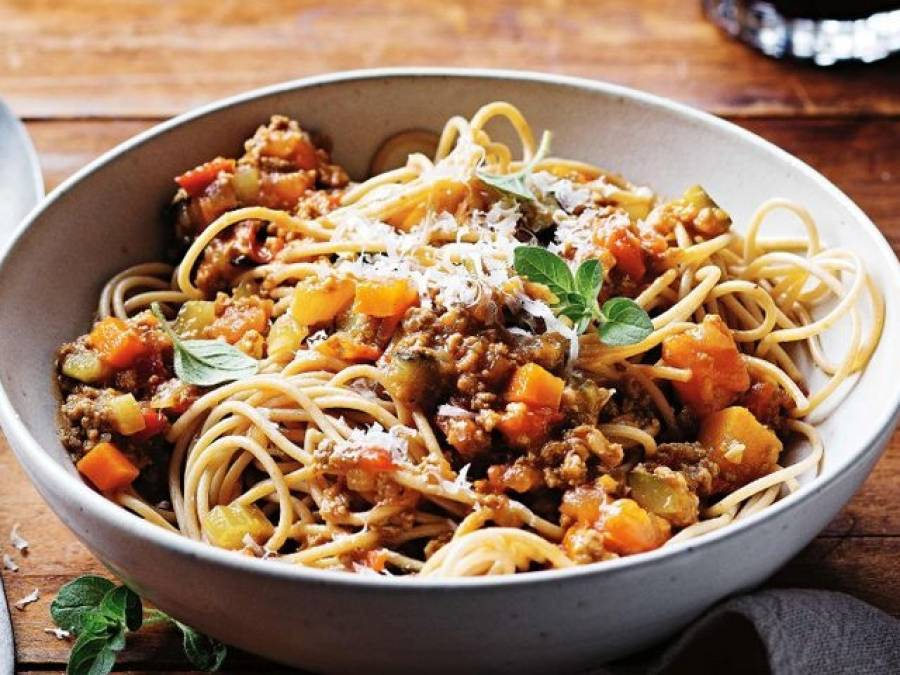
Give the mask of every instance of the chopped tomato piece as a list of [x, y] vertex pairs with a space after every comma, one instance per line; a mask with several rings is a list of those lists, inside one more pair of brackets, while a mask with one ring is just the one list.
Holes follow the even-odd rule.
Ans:
[[83, 457], [76, 464], [77, 469], [99, 489], [105, 492], [121, 489], [131, 484], [139, 476], [139, 470], [113, 443], [103, 442], [95, 446]]
[[750, 385], [749, 373], [729, 329], [718, 315], [707, 315], [698, 327], [666, 338], [663, 342], [663, 360], [667, 365], [691, 370], [690, 381], [673, 383], [683, 402], [698, 415], [702, 417], [725, 407], [732, 403], [740, 393], [746, 391]]
[[166, 416], [158, 410], [144, 408], [142, 412], [145, 427], [131, 437], [138, 441], [143, 441], [153, 437], [164, 431], [168, 423]]
[[196, 196], [202, 192], [208, 185], [214, 181], [221, 172], [233, 173], [236, 165], [235, 160], [218, 157], [210, 161], [186, 172], [175, 178], [175, 182], [184, 189], [192, 197]]
[[536, 363], [529, 363], [517, 368], [513, 375], [507, 388], [505, 396], [507, 400], [521, 402], [536, 408], [549, 408], [555, 410], [559, 408], [565, 382], [560, 378], [556, 377]]
[[147, 348], [137, 333], [124, 321], [115, 317], [107, 317], [96, 324], [89, 336], [89, 341], [91, 345], [98, 353], [103, 361], [117, 368], [127, 368], [139, 357], [147, 352]]

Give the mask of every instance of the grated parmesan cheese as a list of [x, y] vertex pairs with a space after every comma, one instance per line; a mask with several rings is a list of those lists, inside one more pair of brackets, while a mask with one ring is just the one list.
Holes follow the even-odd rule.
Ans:
[[337, 447], [347, 449], [355, 447], [374, 446], [383, 448], [389, 451], [394, 462], [399, 464], [410, 463], [410, 458], [408, 452], [408, 436], [416, 434], [415, 430], [399, 425], [387, 430], [375, 421], [371, 426], [362, 428], [354, 428], [345, 442], [337, 444]]
[[13, 546], [24, 555], [26, 554], [30, 543], [19, 534], [20, 523], [15, 523], [12, 527], [10, 535], [10, 541]]
[[20, 568], [11, 557], [7, 554], [3, 554], [2, 559], [3, 564], [4, 568], [12, 572], [18, 572]]
[[56, 639], [61, 640], [68, 640], [71, 636], [71, 632], [67, 630], [56, 627], [51, 628], [44, 628], [43, 631], [48, 634], [53, 635]]
[[32, 592], [15, 602], [14, 605], [19, 611], [24, 611], [27, 606], [38, 601], [40, 598], [40, 593], [38, 588], [34, 588]]
[[437, 410], [437, 415], [445, 417], [475, 417], [475, 413], [454, 405], [448, 404], [441, 404]]

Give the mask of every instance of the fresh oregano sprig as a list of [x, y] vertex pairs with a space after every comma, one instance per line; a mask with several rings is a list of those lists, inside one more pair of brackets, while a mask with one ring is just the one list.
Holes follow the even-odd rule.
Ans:
[[517, 171], [507, 174], [491, 174], [480, 168], [476, 170], [476, 176], [485, 184], [501, 192], [518, 199], [529, 201], [535, 201], [536, 197], [526, 182], [526, 178], [532, 173], [534, 166], [546, 156], [549, 151], [551, 138], [550, 132], [544, 131], [538, 149], [530, 160]]
[[228, 343], [218, 340], [181, 339], [169, 326], [157, 303], [152, 303], [151, 311], [172, 341], [174, 350], [174, 370], [179, 379], [186, 383], [207, 387], [252, 376], [258, 372], [259, 362]]
[[182, 632], [185, 655], [194, 667], [211, 672], [220, 668], [227, 654], [226, 646], [173, 619], [159, 610], [151, 610], [145, 615], [140, 597], [125, 585], [116, 585], [108, 579], [93, 575], [84, 575], [63, 586], [50, 606], [51, 618], [59, 628], [70, 632], [76, 636], [69, 658], [67, 669], [68, 675], [104, 675], [112, 671], [118, 654], [125, 646], [127, 633], [137, 631], [144, 625], [163, 622], [170, 622]]
[[514, 249], [514, 266], [518, 274], [533, 282], [545, 285], [558, 300], [553, 306], [556, 313], [571, 320], [580, 334], [586, 331], [592, 321], [597, 323], [601, 342], [611, 346], [635, 344], [653, 333], [652, 321], [646, 311], [629, 298], [617, 297], [607, 300], [601, 308], [598, 304], [598, 298], [603, 282], [603, 273], [600, 261], [595, 259], [582, 261], [574, 275], [565, 260], [544, 248], [535, 246], [519, 246]]

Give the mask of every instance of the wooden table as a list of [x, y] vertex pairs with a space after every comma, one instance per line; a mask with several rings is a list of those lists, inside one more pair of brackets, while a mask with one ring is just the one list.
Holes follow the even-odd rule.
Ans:
[[[580, 75], [637, 87], [713, 111], [767, 138], [812, 164], [856, 200], [900, 251], [900, 59], [873, 66], [824, 70], [769, 60], [726, 38], [700, 15], [699, 3], [682, 0], [543, 1], [401, 0], [245, 2], [241, 0], [140, 2], [136, 0], [8, 0], [0, 4], [0, 93], [24, 120], [38, 147], [48, 189], [101, 152], [166, 117], [205, 102], [254, 87], [311, 74], [343, 69], [395, 65], [481, 66], [528, 69]], [[820, 536], [769, 583], [840, 589], [900, 616], [900, 503], [895, 486], [900, 476], [900, 433], [858, 495]], [[43, 598], [23, 611], [12, 610], [21, 670], [63, 671], [70, 645], [47, 634], [49, 601], [61, 584], [84, 572], [102, 569], [47, 509], [22, 474], [4, 441], [0, 438], [0, 540], [17, 521], [32, 547], [17, 573], [3, 572], [8, 596], [14, 601], [37, 587]], [[174, 633], [151, 629], [132, 637], [119, 663], [136, 671], [188, 670]], [[239, 653], [230, 658], [225, 670], [269, 670], [268, 663]]]

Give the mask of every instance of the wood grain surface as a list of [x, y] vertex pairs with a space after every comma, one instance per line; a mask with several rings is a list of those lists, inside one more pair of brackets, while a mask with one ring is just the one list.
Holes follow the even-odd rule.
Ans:
[[[900, 254], [900, 58], [873, 66], [824, 70], [769, 60], [730, 40], [702, 18], [698, 3], [685, 0], [540, 1], [370, 0], [325, 3], [300, 0], [262, 2], [186, 0], [149, 3], [136, 0], [3, 0], [0, 4], [0, 93], [25, 120], [36, 145], [49, 189], [96, 156], [161, 119], [196, 105], [250, 88], [316, 73], [360, 67], [415, 65], [518, 68], [579, 75], [635, 86], [713, 111], [778, 144], [820, 170], [862, 206]], [[900, 478], [900, 434], [895, 434], [890, 447], [858, 495], [811, 545], [769, 581], [770, 585], [841, 589], [900, 617], [900, 502], [896, 487]], [[26, 558], [14, 553], [20, 572], [2, 572], [10, 604], [38, 587], [42, 599], [22, 611], [12, 609], [20, 671], [62, 672], [71, 645], [44, 632], [51, 624], [47, 609], [56, 589], [79, 574], [104, 570], [50, 512], [22, 474], [5, 441], [0, 436], [0, 545], [10, 553], [6, 534], [17, 521], [32, 547]], [[130, 637], [119, 664], [130, 672], [188, 672], [176, 633], [155, 627]], [[275, 672], [275, 666], [243, 653], [231, 654], [225, 672]]]

